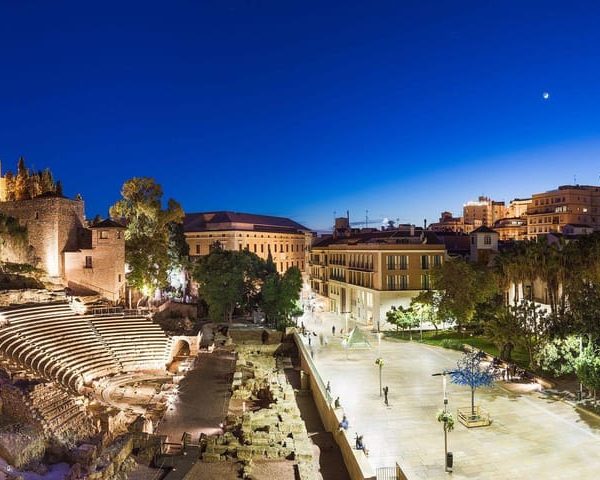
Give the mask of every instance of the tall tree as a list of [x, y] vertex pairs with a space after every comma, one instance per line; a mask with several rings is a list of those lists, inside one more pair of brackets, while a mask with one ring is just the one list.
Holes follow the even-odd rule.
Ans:
[[201, 257], [197, 260], [192, 273], [194, 280], [198, 283], [199, 293], [208, 306], [210, 317], [216, 321], [227, 321], [232, 322], [234, 312], [237, 307], [246, 310], [256, 305], [256, 299], [262, 283], [260, 274], [261, 270], [260, 265], [262, 261], [257, 255], [246, 250], [242, 251], [233, 251], [225, 250], [217, 243], [212, 246], [209, 254]]
[[538, 352], [550, 338], [551, 330], [550, 316], [548, 312], [534, 302], [529, 300], [522, 300], [519, 304], [508, 307], [514, 325], [515, 339], [528, 353], [530, 366], [535, 370], [538, 366], [536, 362]]
[[23, 200], [28, 198], [29, 192], [28, 186], [29, 180], [29, 171], [26, 167], [24, 158], [20, 156], [18, 163], [17, 174], [15, 179], [14, 188], [15, 200]]
[[125, 220], [126, 226], [125, 235], [126, 261], [129, 266], [128, 283], [148, 295], [152, 295], [157, 289], [165, 287], [168, 283], [168, 274], [172, 264], [169, 254], [170, 238], [170, 232], [169, 225], [173, 223], [182, 223], [184, 215], [183, 210], [175, 200], [169, 198], [166, 209], [162, 209], [162, 188], [152, 178], [144, 177], [136, 177], [125, 182], [121, 191], [122, 198], [115, 203], [110, 209], [111, 217]]
[[295, 267], [291, 267], [281, 276], [276, 270], [270, 269], [262, 285], [259, 306], [264, 313], [268, 321], [276, 327], [280, 329], [285, 327], [288, 323], [292, 315], [297, 312], [299, 296], [302, 286], [302, 279], [300, 270]]
[[486, 301], [498, 292], [493, 272], [481, 266], [478, 267], [459, 259], [451, 259], [432, 269], [432, 281], [434, 289], [440, 293], [439, 314], [443, 317], [455, 320], [459, 330], [470, 324], [473, 320], [477, 305]]

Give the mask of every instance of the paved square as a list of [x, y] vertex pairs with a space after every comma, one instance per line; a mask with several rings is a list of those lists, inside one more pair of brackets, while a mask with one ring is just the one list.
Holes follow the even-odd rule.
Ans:
[[[369, 350], [351, 350], [348, 354], [341, 345], [341, 336], [331, 337], [332, 320], [336, 323], [337, 333], [344, 323], [330, 314], [322, 314], [315, 320], [305, 319], [306, 328], [323, 333], [329, 342], [321, 346], [318, 337], [313, 337], [314, 360], [325, 383], [330, 380], [333, 397], [338, 396], [350, 422], [350, 430], [362, 434], [370, 451], [369, 459], [374, 467], [391, 466], [399, 460], [409, 479], [448, 478], [443, 468], [444, 460], [443, 428], [436, 420], [436, 413], [442, 408], [442, 379], [430, 374], [454, 367], [461, 353], [417, 343], [382, 340], [379, 348], [375, 336], [368, 337], [373, 347]], [[468, 429], [456, 421], [455, 430], [449, 434], [449, 450], [454, 453], [454, 471], [451, 478], [461, 479], [595, 479], [600, 477], [600, 420], [593, 416], [581, 413], [565, 403], [550, 400], [537, 392], [511, 393], [498, 386], [477, 390], [476, 402], [490, 412], [494, 424], [488, 427]], [[470, 389], [448, 383], [449, 409], [456, 415], [456, 408], [470, 406]], [[379, 395], [379, 376], [375, 360], [379, 355], [384, 359], [383, 384], [388, 385], [390, 406], [386, 407]]]

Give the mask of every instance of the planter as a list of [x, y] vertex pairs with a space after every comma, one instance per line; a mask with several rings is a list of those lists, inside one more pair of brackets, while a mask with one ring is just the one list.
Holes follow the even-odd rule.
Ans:
[[458, 418], [460, 422], [468, 428], [487, 426], [491, 424], [489, 413], [483, 409], [479, 406], [475, 406], [474, 410], [470, 407], [466, 407], [457, 409]]

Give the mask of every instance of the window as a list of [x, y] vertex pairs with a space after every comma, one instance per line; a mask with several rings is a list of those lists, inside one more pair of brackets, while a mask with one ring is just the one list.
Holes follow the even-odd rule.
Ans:
[[85, 268], [92, 268], [92, 256], [86, 256], [85, 259]]
[[426, 255], [422, 255], [421, 258], [421, 267], [424, 271], [425, 270], [429, 269], [429, 257]]
[[122, 275], [120, 274], [118, 274], [118, 282], [121, 283], [122, 279]]
[[430, 288], [430, 278], [428, 274], [425, 274], [421, 275], [421, 288], [424, 290], [429, 290]]
[[109, 238], [108, 231], [104, 230], [101, 230], [100, 233], [100, 239], [107, 239]]
[[200, 254], [200, 244], [196, 244], [196, 254]]
[[121, 239], [121, 231], [119, 230], [117, 230], [116, 238], [119, 239]]
[[35, 219], [38, 220], [39, 218], [39, 212], [36, 211], [35, 214]]
[[264, 244], [261, 244], [260, 249], [261, 253], [264, 253]]
[[274, 244], [274, 251], [276, 254], [277, 250], [277, 244]]
[[472, 236], [471, 239], [471, 244], [474, 245], [475, 245], [476, 241], [475, 236]]
[[432, 258], [434, 258], [434, 266], [438, 267], [441, 266], [442, 260], [442, 256], [440, 255], [436, 255]]
[[484, 245], [491, 245], [491, 236], [489, 235], [485, 235], [484, 238]]
[[401, 255], [400, 258], [400, 269], [404, 270], [408, 269], [408, 255]]
[[253, 247], [254, 254], [255, 253], [257, 252], [257, 244], [254, 244]]

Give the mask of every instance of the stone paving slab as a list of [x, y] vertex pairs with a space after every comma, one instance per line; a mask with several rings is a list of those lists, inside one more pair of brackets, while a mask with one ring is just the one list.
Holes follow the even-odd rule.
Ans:
[[[376, 338], [370, 338], [373, 349], [348, 352], [342, 348], [339, 336], [331, 338], [332, 320], [338, 330], [345, 324], [332, 314], [322, 314], [318, 320], [305, 322], [308, 329], [329, 333], [329, 343], [321, 347], [313, 344], [314, 359], [324, 382], [331, 381], [333, 398], [339, 395], [342, 406], [350, 421], [350, 430], [362, 434], [370, 451], [369, 460], [374, 467], [391, 466], [397, 461], [401, 462], [409, 478], [428, 479], [449, 478], [443, 469], [443, 432], [435, 414], [442, 406], [442, 380], [430, 374], [454, 367], [460, 356], [458, 352], [410, 342], [381, 341], [379, 349]], [[457, 422], [455, 430], [449, 434], [449, 448], [454, 454], [454, 479], [595, 479], [600, 477], [598, 458], [600, 454], [600, 421], [595, 417], [581, 413], [565, 403], [551, 400], [539, 392], [513, 393], [497, 387], [477, 390], [476, 401], [490, 413], [494, 423], [489, 427], [468, 429]], [[456, 415], [456, 408], [470, 405], [470, 389], [448, 383], [449, 408]], [[390, 407], [386, 407], [379, 395], [378, 367], [373, 363], [380, 355], [384, 360], [383, 383], [390, 388]]]

